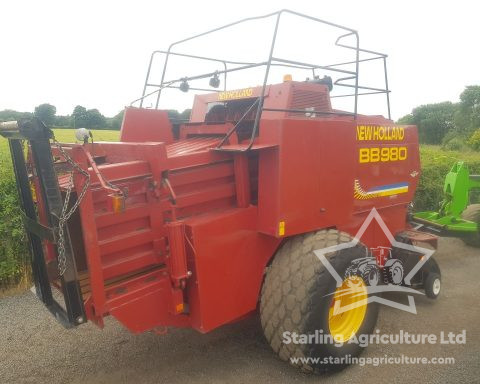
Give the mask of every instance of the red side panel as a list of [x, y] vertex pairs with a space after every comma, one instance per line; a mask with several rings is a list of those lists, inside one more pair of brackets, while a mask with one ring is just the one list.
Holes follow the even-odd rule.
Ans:
[[126, 107], [121, 130], [120, 142], [163, 142], [167, 144], [173, 142], [172, 127], [166, 111], [153, 109], [146, 109], [131, 107]]
[[[396, 126], [387, 120], [371, 119], [376, 123], [363, 123], [368, 118], [360, 117], [357, 122], [347, 118], [298, 119], [262, 120], [260, 128], [260, 142], [278, 144], [278, 149], [260, 153], [259, 170], [258, 231], [276, 237], [291, 236], [312, 231], [321, 228], [334, 227], [355, 235], [370, 211], [375, 207], [393, 235], [405, 228], [407, 204], [413, 200], [420, 170], [416, 128], [412, 126]], [[374, 247], [389, 244], [380, 227], [374, 222], [361, 240], [366, 244]]]
[[194, 273], [187, 286], [190, 309], [191, 323], [192, 327], [202, 332], [207, 332], [217, 327], [235, 320], [254, 310], [257, 305], [265, 267], [268, 261], [283, 240], [258, 233], [256, 229], [257, 213], [257, 207], [251, 206], [245, 209], [234, 209], [216, 214], [193, 217], [185, 221], [191, 237], [191, 242], [194, 248], [194, 254], [189, 247], [189, 267]]
[[319, 228], [331, 227], [350, 220], [353, 202], [353, 164], [355, 159], [353, 149], [354, 127], [352, 122], [338, 121], [293, 120], [287, 119], [282, 121], [270, 120], [261, 121], [260, 137], [263, 142], [279, 143], [278, 150], [260, 152], [259, 173], [259, 216], [258, 231], [274, 236], [291, 236], [312, 231]]

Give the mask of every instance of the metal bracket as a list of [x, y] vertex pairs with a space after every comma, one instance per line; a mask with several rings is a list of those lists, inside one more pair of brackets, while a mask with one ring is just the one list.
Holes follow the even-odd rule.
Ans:
[[29, 232], [34, 234], [40, 238], [48, 240], [50, 242], [55, 244], [57, 239], [56, 240], [55, 232], [52, 228], [45, 226], [38, 222], [26, 216], [25, 212], [21, 211], [22, 219], [25, 229]]

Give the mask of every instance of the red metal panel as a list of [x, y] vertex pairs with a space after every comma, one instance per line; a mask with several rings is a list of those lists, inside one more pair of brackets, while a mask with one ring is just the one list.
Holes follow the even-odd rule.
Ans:
[[231, 197], [235, 196], [235, 184], [232, 180], [232, 182], [228, 183], [218, 186], [211, 187], [198, 192], [194, 192], [177, 197], [177, 205], [180, 209], [188, 206], [204, 203], [209, 201], [214, 200]]
[[[180, 128], [180, 140], [183, 140], [193, 136], [199, 136], [204, 135], [208, 132], [209, 135], [217, 135], [222, 136], [229, 132], [233, 128], [233, 124], [229, 123], [223, 124], [212, 124], [204, 125], [206, 124], [183, 125]], [[230, 142], [235, 141], [236, 143], [236, 136], [235, 134], [230, 137]]]
[[184, 168], [188, 168], [193, 166], [210, 164], [210, 163], [228, 160], [231, 160], [231, 156], [227, 154], [214, 151], [204, 151], [202, 152], [197, 152], [189, 154], [181, 155], [176, 155], [168, 158], [167, 168], [172, 170], [177, 169]]
[[173, 140], [172, 131], [172, 127], [166, 111], [153, 109], [143, 109], [132, 107], [127, 107], [125, 110], [121, 130], [120, 141], [127, 142], [160, 142], [171, 143]]
[[240, 208], [245, 208], [250, 205], [251, 197], [250, 195], [251, 191], [249, 169], [249, 159], [247, 153], [236, 153], [234, 157], [235, 181], [236, 189], [237, 206]]
[[190, 326], [190, 318], [186, 315], [172, 315], [170, 311], [172, 304], [172, 293], [170, 280], [164, 271], [156, 271], [130, 280], [126, 282], [113, 285], [107, 289], [109, 312], [133, 333], [138, 333], [157, 328], [169, 326], [184, 327]]
[[169, 256], [167, 259], [170, 277], [171, 278], [175, 288], [184, 288], [186, 279], [188, 275], [185, 242], [185, 223], [177, 221], [167, 224], [169, 248]]
[[140, 205], [132, 208], [120, 213], [116, 213], [110, 212], [97, 215], [96, 218], [97, 228], [102, 228], [107, 226], [118, 225], [124, 222], [129, 221], [148, 216], [151, 208], [147, 205]]
[[170, 182], [174, 185], [176, 189], [183, 186], [196, 183], [225, 177], [232, 176], [234, 171], [232, 161], [210, 164], [202, 166], [192, 167], [188, 169], [174, 170], [169, 173]]
[[[98, 167], [105, 179], [110, 180], [119, 180], [132, 178], [136, 178], [144, 176], [150, 175], [150, 169], [149, 164], [145, 161], [127, 161], [122, 163], [102, 165]], [[94, 183], [98, 183], [99, 181], [97, 176], [90, 168], [91, 182]]]
[[[90, 308], [86, 309], [88, 313], [92, 316], [89, 320], [93, 321], [99, 325], [103, 326], [102, 316], [104, 315], [106, 298], [104, 288], [104, 279], [97, 234], [93, 211], [93, 202], [91, 190], [88, 189], [79, 207], [85, 251], [87, 258], [90, 286], [92, 298], [91, 302], [94, 309]], [[82, 168], [86, 169], [87, 165], [81, 148], [73, 148], [74, 159]], [[77, 173], [74, 177], [75, 190], [80, 191], [85, 182], [84, 178]]]
[[110, 261], [106, 260], [102, 257], [102, 266], [104, 278], [105, 280], [113, 278], [118, 276], [127, 275], [133, 271], [141, 270], [146, 267], [160, 263], [159, 257], [151, 249], [145, 252], [141, 252], [137, 249], [135, 253], [129, 252], [125, 257], [117, 257]]
[[234, 209], [224, 212], [191, 218], [185, 221], [191, 232], [194, 249], [195, 268], [188, 267], [195, 271], [187, 286], [192, 322], [192, 326], [201, 331], [205, 332], [239, 318], [252, 311], [256, 308], [265, 266], [268, 261], [279, 245], [281, 240], [258, 233], [256, 229], [257, 213], [257, 207], [252, 206], [244, 209]]
[[[259, 167], [259, 230], [275, 236], [282, 236], [278, 232], [279, 223], [284, 222], [284, 236], [292, 235], [332, 226], [343, 227], [355, 221], [353, 215], [357, 212], [369, 211], [374, 205], [378, 210], [382, 209], [387, 218], [392, 224], [392, 232], [405, 226], [406, 204], [412, 200], [417, 178], [413, 176], [415, 171], [419, 169], [415, 127], [404, 127], [406, 133], [401, 145], [409, 146], [409, 155], [406, 161], [392, 161], [380, 164], [360, 164], [356, 134], [357, 122], [345, 117], [326, 121], [305, 120], [300, 122], [292, 119], [262, 121], [261, 142], [277, 142], [279, 146], [278, 153], [261, 153]], [[354, 195], [355, 180], [359, 180], [369, 187], [377, 185], [408, 182], [410, 186], [408, 193], [389, 196], [381, 196], [365, 200], [356, 199]], [[372, 146], [385, 147], [398, 144], [373, 142]], [[384, 120], [383, 125], [392, 125], [388, 121]]]
[[[112, 225], [108, 226], [99, 227], [97, 221], [97, 229], [99, 241], [108, 241], [108, 240], [116, 237], [120, 237], [125, 233], [133, 233], [137, 231], [148, 230], [150, 227], [150, 218], [148, 214], [142, 217], [120, 223], [116, 223]], [[120, 215], [117, 213], [111, 213], [114, 215]]]
[[167, 146], [167, 153], [168, 157], [183, 155], [195, 152], [201, 151], [207, 148], [212, 148], [218, 145], [221, 139], [217, 137], [194, 137], [192, 138], [188, 138], [175, 143], [171, 144]]
[[107, 254], [117, 252], [127, 248], [133, 247], [142, 244], [152, 242], [154, 238], [151, 229], [141, 229], [143, 230], [138, 230], [132, 233], [127, 233], [123, 235], [114, 237], [107, 240], [99, 241], [100, 250], [102, 254]]
[[[299, 233], [309, 232], [317, 228], [333, 226], [346, 220], [352, 206], [353, 186], [353, 159], [352, 142], [347, 139], [353, 130], [353, 124], [348, 122], [321, 122], [310, 120], [300, 122], [290, 119], [280, 121], [268, 120], [263, 122], [261, 129], [261, 140], [279, 143], [278, 151], [261, 153], [259, 165], [259, 230], [274, 236], [289, 236]], [[284, 222], [285, 233], [279, 234], [279, 222]], [[338, 141], [338, 137], [345, 138]]]

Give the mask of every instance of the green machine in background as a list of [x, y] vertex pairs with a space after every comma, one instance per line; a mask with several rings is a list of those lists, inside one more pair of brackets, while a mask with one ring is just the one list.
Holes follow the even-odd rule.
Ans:
[[480, 175], [470, 175], [467, 166], [462, 160], [455, 164], [446, 176], [443, 190], [444, 192], [444, 198], [440, 205], [439, 212], [429, 211], [413, 213], [413, 222], [424, 228], [440, 235], [460, 237], [469, 245], [480, 246], [480, 204], [469, 204], [470, 198], [470, 192], [474, 189], [480, 189]]

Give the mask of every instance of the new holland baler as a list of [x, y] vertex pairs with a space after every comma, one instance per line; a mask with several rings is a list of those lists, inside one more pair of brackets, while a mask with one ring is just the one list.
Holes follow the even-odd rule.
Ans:
[[[364, 94], [385, 94], [389, 113], [389, 92], [385, 74], [385, 89], [358, 85], [359, 64], [373, 60], [386, 63], [386, 55], [361, 49], [354, 30], [305, 15], [285, 10], [268, 15], [244, 20], [210, 31], [217, 32], [233, 25], [272, 17], [276, 23], [268, 59], [259, 63], [241, 63], [174, 52], [174, 47], [190, 38], [171, 45], [168, 51], [156, 51], [152, 56], [140, 106], [126, 108], [119, 142], [96, 142], [80, 132], [80, 143], [58, 143], [52, 130], [38, 120], [1, 123], [0, 134], [8, 137], [24, 215], [24, 222], [32, 251], [32, 264], [37, 295], [64, 326], [74, 326], [90, 321], [103, 328], [105, 316], [112, 316], [134, 333], [186, 326], [204, 333], [259, 311], [266, 338], [281, 358], [357, 355], [362, 349], [357, 345], [290, 346], [282, 342], [282, 332], [312, 333], [317, 329], [347, 342], [352, 335], [370, 333], [375, 325], [378, 311], [376, 304], [363, 301], [367, 293], [365, 276], [357, 276], [357, 291], [344, 299], [351, 303], [363, 302], [346, 314], [335, 314], [336, 290], [341, 289], [313, 251], [331, 246], [350, 243], [362, 228], [362, 237], [350, 248], [341, 246], [326, 257], [342, 277], [352, 261], [369, 253], [377, 260], [378, 268], [387, 271], [393, 252], [377, 254], [375, 250], [392, 248], [390, 234], [406, 244], [435, 243], [435, 237], [411, 230], [406, 217], [418, 182], [420, 167], [416, 126], [396, 126], [389, 117], [361, 115], [357, 110], [357, 99]], [[336, 46], [354, 54], [351, 61], [322, 66], [274, 57], [274, 46], [281, 16], [287, 14], [328, 26], [341, 33]], [[189, 83], [210, 78], [210, 93], [196, 94], [189, 122], [171, 121], [166, 110], [142, 108], [145, 97], [155, 96], [157, 108], [161, 92], [170, 87], [185, 92], [195, 90]], [[218, 90], [220, 76], [254, 67], [265, 67], [264, 85], [233, 90]], [[212, 72], [167, 80], [168, 58], [176, 56], [212, 62]], [[289, 76], [273, 85], [268, 83], [268, 73], [274, 65], [313, 72], [313, 78], [294, 82]], [[433, 259], [417, 273], [416, 286], [432, 290], [425, 285], [440, 283], [440, 272]], [[332, 87], [352, 90], [353, 111], [342, 111], [332, 107]], [[149, 77], [153, 59], [159, 55], [166, 57], [161, 82], [154, 85]], [[344, 367], [345, 362], [319, 363], [295, 362], [304, 369], [319, 371]], [[364, 224], [371, 212], [377, 212], [388, 231], [376, 221]], [[324, 71], [341, 77], [317, 76], [314, 71]], [[342, 41], [352, 37], [352, 47]]]

